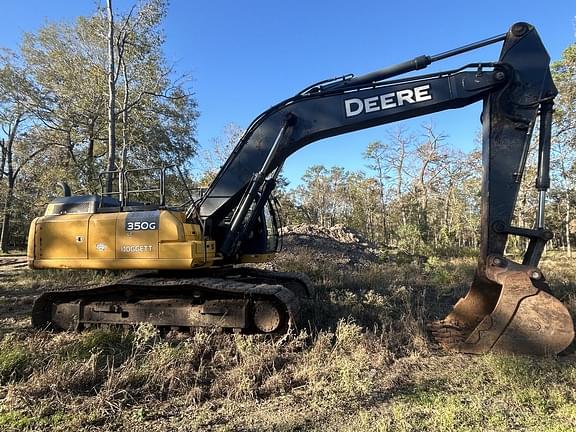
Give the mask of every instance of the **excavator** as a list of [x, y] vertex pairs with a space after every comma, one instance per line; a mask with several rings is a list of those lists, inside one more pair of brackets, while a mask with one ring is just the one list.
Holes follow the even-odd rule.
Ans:
[[[568, 309], [553, 295], [538, 265], [546, 244], [554, 236], [545, 226], [545, 197], [551, 181], [549, 173], [553, 101], [557, 93], [549, 68], [550, 59], [534, 26], [519, 21], [505, 33], [435, 55], [425, 55], [360, 76], [348, 75], [318, 82], [263, 112], [251, 123], [207, 189], [189, 191], [189, 202], [173, 208], [165, 202], [165, 169], [161, 167], [157, 187], [136, 187], [134, 170], [117, 170], [118, 191], [96, 195], [71, 196], [69, 190], [49, 203], [44, 215], [31, 222], [27, 254], [31, 269], [85, 269], [138, 270], [135, 276], [105, 285], [73, 288], [41, 294], [33, 304], [32, 323], [36, 327], [79, 331], [91, 327], [130, 327], [146, 321], [160, 329], [188, 331], [195, 328], [212, 327], [239, 333], [285, 333], [297, 324], [301, 301], [310, 294], [310, 284], [303, 275], [259, 270], [242, 264], [270, 261], [279, 246], [279, 214], [272, 193], [285, 160], [300, 148], [323, 138], [468, 105], [482, 100], [482, 133], [481, 242], [476, 273], [467, 296], [459, 300], [447, 317], [429, 324], [431, 334], [443, 348], [466, 353], [505, 352], [536, 355], [558, 354], [567, 348], [574, 338], [574, 326]], [[534, 128], [538, 122], [538, 170], [535, 185], [539, 197], [533, 228], [512, 226], [515, 204], [524, 171]], [[499, 61], [468, 64], [454, 70], [420, 75], [410, 73], [438, 61], [495, 43], [502, 43]], [[528, 240], [521, 264], [504, 255], [509, 236], [519, 236]], [[133, 200], [142, 192], [158, 195], [154, 202]]]

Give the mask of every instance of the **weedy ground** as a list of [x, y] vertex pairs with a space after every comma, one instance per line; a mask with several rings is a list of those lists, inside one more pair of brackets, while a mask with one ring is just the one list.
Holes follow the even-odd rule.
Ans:
[[[426, 334], [425, 322], [446, 315], [455, 299], [465, 293], [474, 271], [473, 259], [432, 259], [423, 265], [386, 263], [347, 267], [302, 254], [279, 257], [278, 268], [307, 272], [316, 284], [315, 297], [305, 305], [306, 324], [286, 337], [248, 336], [203, 331], [160, 338], [154, 329], [145, 325], [128, 334], [97, 330], [78, 334], [69, 332], [55, 333], [33, 330], [28, 323], [33, 297], [55, 285], [101, 283], [119, 276], [107, 273], [9, 271], [0, 275], [0, 431], [48, 430], [53, 431], [206, 431], [576, 431], [576, 357], [572, 352], [556, 358], [535, 358], [499, 355], [473, 356], [446, 353], [437, 349]], [[541, 263], [555, 294], [576, 313], [576, 270], [573, 261], [552, 257]]]

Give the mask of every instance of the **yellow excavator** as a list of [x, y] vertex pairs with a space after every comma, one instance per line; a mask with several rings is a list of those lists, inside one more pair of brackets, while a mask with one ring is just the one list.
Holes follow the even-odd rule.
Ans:
[[[41, 294], [33, 306], [32, 320], [35, 327], [79, 330], [95, 326], [131, 326], [145, 321], [165, 330], [215, 326], [240, 333], [283, 333], [296, 323], [301, 297], [309, 295], [309, 282], [301, 275], [258, 270], [237, 264], [268, 261], [279, 246], [278, 214], [272, 194], [278, 175], [287, 157], [302, 147], [323, 138], [482, 101], [483, 168], [480, 253], [476, 275], [469, 292], [445, 319], [430, 324], [431, 333], [445, 347], [467, 353], [498, 351], [532, 354], [556, 354], [567, 348], [575, 337], [572, 319], [565, 306], [552, 295], [538, 264], [546, 243], [553, 235], [544, 225], [545, 194], [549, 186], [549, 165], [553, 100], [557, 93], [549, 68], [550, 59], [534, 27], [522, 22], [514, 24], [506, 33], [436, 55], [425, 55], [361, 76], [348, 75], [319, 82], [265, 111], [252, 122], [207, 190], [191, 191], [188, 205], [173, 208], [164, 201], [165, 170], [159, 170], [156, 202], [132, 200], [145, 190], [134, 188], [135, 169], [117, 171], [119, 192], [74, 197], [67, 191], [49, 204], [44, 215], [31, 222], [27, 259], [32, 269], [135, 269], [149, 272], [111, 284], [89, 288], [81, 287]], [[539, 123], [537, 191], [540, 197], [533, 228], [514, 227], [511, 222], [535, 123]], [[404, 75], [437, 61], [494, 43], [503, 43], [499, 61], [468, 64], [457, 69], [424, 75]], [[530, 240], [521, 264], [504, 256], [508, 236], [520, 236]]]

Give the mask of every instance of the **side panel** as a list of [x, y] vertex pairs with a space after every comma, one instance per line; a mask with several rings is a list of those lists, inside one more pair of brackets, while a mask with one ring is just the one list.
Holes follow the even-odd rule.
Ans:
[[160, 211], [146, 211], [142, 212], [129, 212], [117, 214], [116, 233], [116, 259], [129, 259], [131, 260], [158, 258], [159, 223], [160, 215]]
[[195, 224], [186, 224], [184, 213], [165, 210], [154, 211], [55, 215], [45, 216], [37, 219], [31, 224], [28, 249], [29, 265], [33, 268], [123, 269], [139, 269], [143, 270], [166, 269], [190, 269], [196, 267], [206, 267], [212, 265], [216, 259], [214, 241], [202, 239], [200, 226]]
[[78, 214], [76, 215], [66, 215], [46, 216], [37, 221], [36, 225], [35, 240], [35, 254], [36, 258], [45, 259], [62, 258], [60, 259], [86, 259], [88, 254], [87, 241], [89, 214]]
[[105, 213], [101, 214], [96, 214], [91, 217], [89, 223], [88, 246], [89, 259], [114, 259], [116, 251], [116, 233], [117, 213]]

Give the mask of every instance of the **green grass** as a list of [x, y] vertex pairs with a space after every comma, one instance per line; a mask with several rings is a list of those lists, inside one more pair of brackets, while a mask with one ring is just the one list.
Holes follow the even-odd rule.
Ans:
[[14, 344], [10, 339], [4, 339], [0, 345], [0, 384], [7, 383], [22, 378], [29, 363], [31, 353], [22, 347]]
[[512, 430], [531, 431], [568, 431], [576, 429], [576, 389], [574, 379], [576, 370], [574, 365], [561, 364], [554, 360], [547, 359], [543, 360], [520, 357], [487, 355], [483, 357], [467, 359], [460, 365], [460, 370], [441, 373], [435, 372], [424, 374], [416, 374], [413, 385], [391, 398], [389, 402], [373, 410], [364, 410], [355, 416], [348, 430], [447, 431], [508, 431]]
[[54, 413], [50, 415], [39, 417], [28, 415], [20, 411], [4, 411], [0, 410], [0, 427], [2, 430], [7, 432], [11, 430], [66, 430], [66, 424], [70, 422], [73, 419], [71, 415], [61, 412]]
[[114, 361], [114, 365], [120, 363], [130, 356], [133, 346], [133, 342], [134, 338], [132, 334], [116, 331], [102, 330], [98, 329], [96, 330], [82, 333], [79, 340], [73, 344], [66, 346], [60, 354], [65, 358], [69, 360], [76, 360], [80, 361], [88, 359], [95, 355]]

